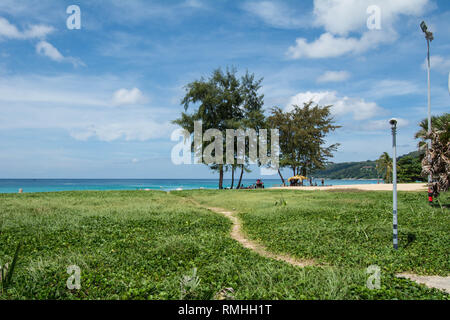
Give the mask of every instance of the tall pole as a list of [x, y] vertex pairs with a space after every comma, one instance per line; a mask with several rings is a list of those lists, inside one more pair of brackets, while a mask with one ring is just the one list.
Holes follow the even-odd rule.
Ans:
[[397, 208], [397, 163], [396, 159], [397, 155], [396, 146], [396, 131], [397, 119], [391, 119], [390, 122], [392, 128], [393, 148], [393, 246], [395, 250], [398, 250], [398, 229]]
[[[427, 67], [428, 89], [428, 135], [430, 136], [432, 131], [431, 114], [431, 85], [430, 72], [431, 68], [430, 59], [430, 39], [427, 34]], [[433, 196], [431, 188], [432, 180], [432, 174], [430, 173], [428, 177], [428, 199], [429, 203], [433, 203]], [[431, 141], [431, 137], [428, 141], [428, 150], [430, 150], [432, 146]], [[430, 165], [431, 163], [431, 155], [428, 151], [428, 161]]]
[[[427, 39], [427, 67], [428, 89], [428, 134], [432, 133], [431, 132], [431, 87], [430, 72], [431, 68], [430, 59], [430, 41], [428, 37]], [[431, 141], [430, 139], [429, 144], [431, 147]]]
[[[430, 72], [431, 68], [430, 59], [430, 42], [434, 40], [433, 33], [429, 31], [425, 21], [422, 21], [420, 26], [425, 35], [427, 42], [427, 66], [428, 88], [428, 135], [430, 135], [432, 130], [431, 115], [431, 87]], [[433, 202], [432, 183], [432, 174], [430, 173], [428, 177], [428, 200], [430, 204]], [[427, 143], [428, 153], [428, 161], [431, 166], [431, 159], [430, 150], [432, 146], [431, 136]]]

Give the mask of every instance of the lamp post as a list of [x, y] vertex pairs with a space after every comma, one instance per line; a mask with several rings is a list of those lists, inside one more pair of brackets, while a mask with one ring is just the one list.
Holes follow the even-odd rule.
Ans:
[[[420, 26], [425, 35], [427, 42], [427, 66], [428, 88], [428, 134], [431, 134], [432, 123], [431, 122], [431, 95], [430, 72], [431, 67], [430, 60], [430, 44], [434, 39], [433, 33], [427, 30], [429, 29], [426, 24], [423, 20]], [[431, 172], [428, 177], [428, 199], [429, 203], [433, 202], [432, 192], [431, 191], [432, 177]], [[428, 150], [432, 149], [431, 148], [431, 138], [428, 142]], [[428, 156], [428, 160], [430, 164], [431, 162], [430, 153]]]
[[396, 138], [397, 124], [397, 120], [393, 118], [389, 122], [391, 126], [392, 131], [393, 145], [393, 246], [395, 250], [398, 250], [398, 230], [397, 209], [397, 172], [396, 159], [397, 155], [396, 146]]

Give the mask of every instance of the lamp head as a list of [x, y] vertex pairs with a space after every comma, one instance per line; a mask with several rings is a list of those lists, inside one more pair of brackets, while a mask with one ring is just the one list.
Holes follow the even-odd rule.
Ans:
[[398, 123], [397, 119], [393, 118], [389, 121], [389, 122], [392, 127], [396, 127], [397, 123]]
[[432, 41], [434, 40], [434, 37], [432, 32], [428, 31], [428, 28], [425, 22], [426, 21], [422, 21], [420, 25], [420, 26], [422, 30], [425, 34], [427, 40]]
[[425, 21], [422, 21], [420, 25], [421, 28], [424, 33], [428, 33], [427, 32], [428, 29], [426, 24]]

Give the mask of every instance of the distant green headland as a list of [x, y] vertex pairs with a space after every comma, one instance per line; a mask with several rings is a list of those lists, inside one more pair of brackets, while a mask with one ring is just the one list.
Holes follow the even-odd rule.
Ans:
[[[329, 163], [324, 170], [316, 171], [313, 175], [316, 177], [331, 179], [378, 179], [382, 180], [382, 175], [377, 169], [377, 162], [374, 160], [366, 160], [368, 161], [337, 163]], [[403, 182], [407, 182], [424, 181], [420, 174], [421, 169], [420, 162], [421, 157], [419, 152], [415, 151], [399, 157], [398, 159], [399, 179]]]

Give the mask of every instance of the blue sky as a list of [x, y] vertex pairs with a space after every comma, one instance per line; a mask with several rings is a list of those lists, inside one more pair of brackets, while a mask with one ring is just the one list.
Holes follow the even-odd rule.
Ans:
[[[344, 127], [328, 138], [329, 143], [340, 142], [341, 146], [333, 159], [337, 162], [376, 159], [383, 151], [390, 151], [391, 143], [387, 120], [394, 116], [399, 119], [399, 154], [415, 151], [414, 133], [420, 120], [426, 117], [427, 108], [425, 59], [426, 43], [418, 24], [424, 19], [436, 36], [432, 46], [432, 114], [439, 114], [450, 111], [450, 96], [448, 90], [448, 76], [450, 69], [450, 2], [443, 0], [368, 0], [262, 1], [186, 0], [167, 1], [129, 0], [70, 1], [52, 0], [1, 0], [0, 5], [0, 178], [215, 178], [204, 165], [173, 165], [170, 159], [171, 149], [177, 143], [170, 140], [171, 132], [176, 128], [169, 122], [179, 116], [184, 85], [208, 74], [217, 67], [235, 66], [240, 72], [248, 70], [263, 78], [266, 110], [276, 105], [289, 110], [290, 105], [312, 99], [321, 104], [332, 104], [336, 122]], [[81, 8], [81, 29], [69, 30], [66, 25], [68, 6], [76, 4]], [[370, 4], [380, 7], [380, 31], [367, 28], [367, 8]], [[256, 169], [246, 177], [258, 177], [261, 173]]]

